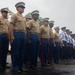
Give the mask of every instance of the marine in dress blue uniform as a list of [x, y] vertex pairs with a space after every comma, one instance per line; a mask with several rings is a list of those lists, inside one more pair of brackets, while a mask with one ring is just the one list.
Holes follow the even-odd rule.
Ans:
[[55, 46], [54, 51], [54, 63], [57, 64], [59, 63], [60, 53], [61, 41], [60, 35], [59, 32], [60, 28], [59, 30], [59, 26], [54, 28], [55, 30], [54, 36], [55, 34], [54, 43], [54, 48]]
[[48, 51], [49, 45], [50, 33], [50, 27], [48, 27], [49, 22], [49, 18], [44, 18], [43, 20], [43, 24], [44, 25], [40, 26], [40, 31], [41, 43], [41, 65], [42, 67], [46, 67], [48, 63]]
[[23, 71], [23, 67], [24, 57], [26, 46], [26, 23], [25, 16], [24, 18], [22, 14], [24, 11], [25, 7], [25, 3], [24, 2], [20, 2], [15, 5], [15, 6], [17, 10], [17, 13], [12, 15], [10, 23], [11, 23], [10, 26], [10, 34], [11, 32], [10, 37], [10, 41], [12, 48], [12, 71], [20, 72]]
[[27, 30], [28, 40], [31, 44], [30, 57], [30, 69], [36, 69], [37, 67], [37, 59], [40, 47], [40, 41], [39, 32], [40, 34], [39, 29], [39, 24], [37, 20], [38, 20], [39, 16], [39, 12], [40, 11], [36, 10], [31, 13], [32, 17], [32, 21], [31, 19], [27, 24]]
[[50, 34], [49, 47], [49, 54], [48, 58], [49, 64], [52, 64], [53, 63], [54, 55], [54, 36], [53, 29], [52, 29], [54, 25], [54, 21], [50, 21], [49, 23], [50, 29]]
[[8, 10], [9, 12], [8, 8], [2, 8], [1, 11], [2, 16], [0, 16], [0, 69], [2, 69], [6, 67], [6, 62], [8, 51], [9, 44], [8, 33], [9, 23], [8, 18], [7, 14], [8, 16]]
[[[29, 67], [29, 63], [31, 62], [29, 62], [30, 58], [30, 54], [31, 46], [30, 48], [31, 44], [28, 40], [28, 37], [27, 39], [26, 47], [24, 60], [24, 65], [27, 69]], [[24, 18], [26, 18], [26, 26], [27, 24], [32, 18], [32, 16], [31, 15], [28, 15]]]

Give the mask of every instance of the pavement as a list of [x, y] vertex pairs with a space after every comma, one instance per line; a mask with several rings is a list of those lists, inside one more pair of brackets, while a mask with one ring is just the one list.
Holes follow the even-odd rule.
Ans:
[[41, 68], [39, 64], [38, 67], [38, 69], [36, 70], [29, 70], [26, 72], [19, 73], [15, 73], [11, 72], [10, 65], [11, 65], [11, 57], [12, 56], [8, 55], [7, 62], [9, 62], [8, 66], [9, 66], [5, 71], [0, 71], [0, 75], [75, 75], [75, 60], [71, 60], [67, 62], [60, 62], [60, 64], [53, 64], [51, 67], [49, 64], [49, 66], [45, 68]]

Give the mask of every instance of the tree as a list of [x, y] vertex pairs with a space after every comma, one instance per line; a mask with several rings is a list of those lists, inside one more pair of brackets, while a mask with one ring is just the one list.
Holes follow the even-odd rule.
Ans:
[[38, 17], [40, 18], [38, 20], [40, 25], [43, 25], [43, 21], [42, 17]]
[[32, 18], [31, 13], [29, 13], [26, 15], [24, 16], [31, 16]]

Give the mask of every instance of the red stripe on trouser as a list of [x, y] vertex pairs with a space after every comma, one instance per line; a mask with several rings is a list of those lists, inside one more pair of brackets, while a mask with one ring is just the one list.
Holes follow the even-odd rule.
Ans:
[[13, 49], [11, 45], [11, 47], [11, 60], [12, 58]]
[[50, 52], [48, 48], [48, 63], [50, 63]]
[[[50, 63], [50, 46], [48, 49], [48, 63]], [[47, 41], [50, 43], [50, 40]]]
[[45, 40], [41, 39], [41, 44], [42, 52], [41, 63], [44, 64], [44, 41]]

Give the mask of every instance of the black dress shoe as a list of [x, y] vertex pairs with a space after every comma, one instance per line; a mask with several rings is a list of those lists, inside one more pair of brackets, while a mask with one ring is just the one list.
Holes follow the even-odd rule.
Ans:
[[27, 69], [20, 69], [21, 72], [27, 72], [29, 70]]
[[42, 64], [41, 67], [46, 67], [46, 65]]
[[23, 71], [19, 70], [11, 70], [11, 72], [16, 73], [21, 73]]
[[7, 69], [3, 67], [0, 67], [0, 71], [3, 72]]
[[55, 64], [59, 64], [59, 62], [54, 62]]
[[29, 70], [37, 70], [37, 67], [30, 67]]
[[1, 68], [0, 66], [0, 69], [6, 69], [6, 66], [2, 66]]
[[0, 67], [0, 69], [3, 69], [3, 67]]
[[10, 64], [8, 62], [5, 64]]

